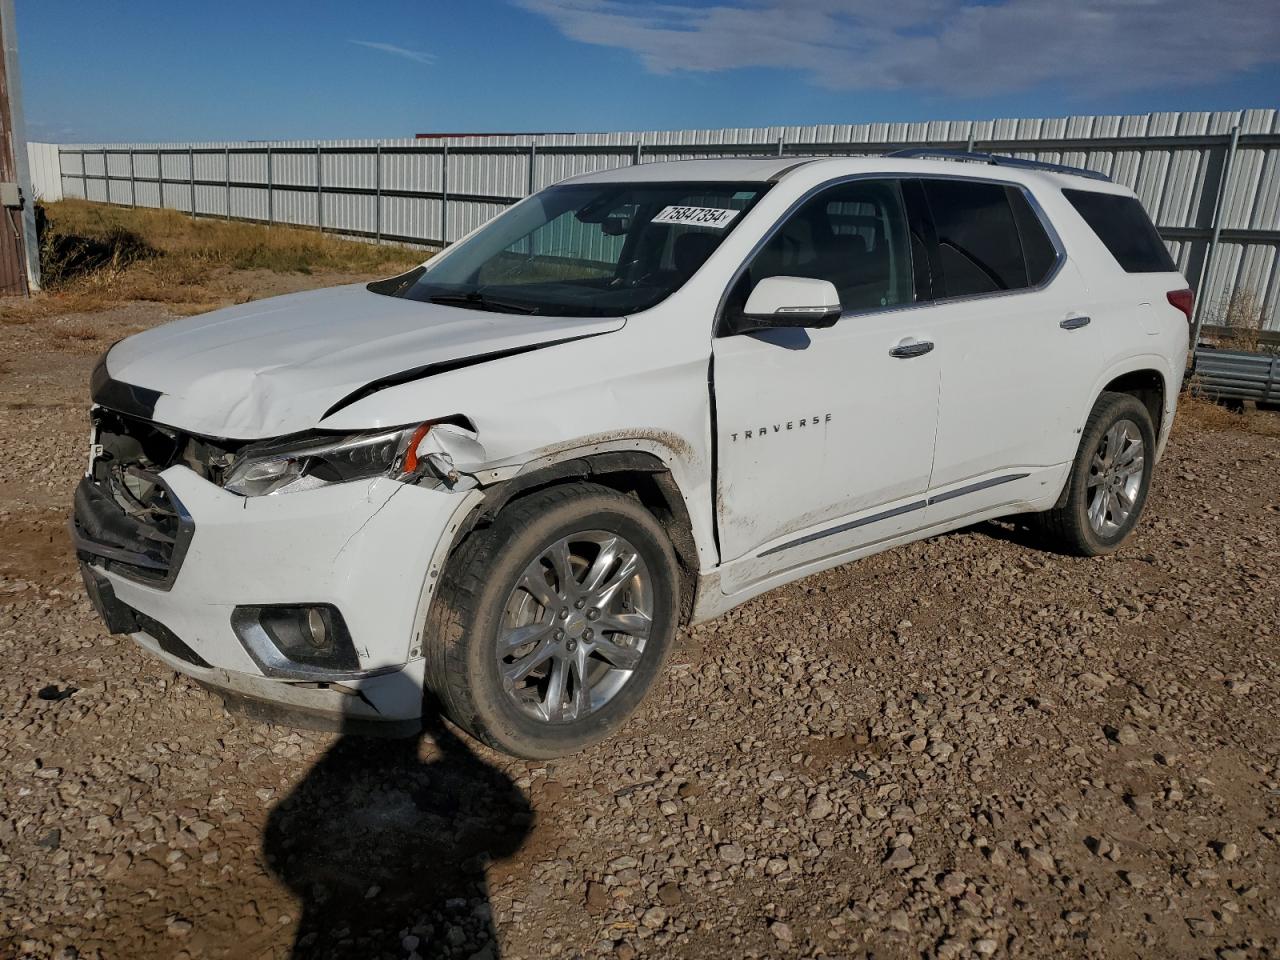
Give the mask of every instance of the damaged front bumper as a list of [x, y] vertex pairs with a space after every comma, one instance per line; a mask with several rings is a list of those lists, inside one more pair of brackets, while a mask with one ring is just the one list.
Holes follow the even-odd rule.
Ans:
[[[361, 720], [408, 721], [420, 717], [422, 706], [422, 623], [443, 555], [476, 494], [451, 493], [382, 478], [333, 485], [288, 495], [247, 498], [228, 492], [182, 465], [158, 474], [181, 521], [174, 544], [147, 542], [146, 532], [125, 526], [89, 494], [78, 495], [73, 535], [91, 599], [112, 632], [128, 633], [145, 649], [176, 670], [223, 694], [224, 699], [275, 704], [292, 718], [346, 722]], [[324, 671], [301, 671], [297, 680], [265, 666], [233, 626], [233, 614], [246, 608], [304, 604], [324, 605], [340, 612], [354, 648], [354, 668], [327, 676]]]

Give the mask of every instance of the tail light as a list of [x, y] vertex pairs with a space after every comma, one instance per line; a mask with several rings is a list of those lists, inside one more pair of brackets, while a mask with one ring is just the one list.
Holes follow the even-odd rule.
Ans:
[[1170, 304], [1183, 312], [1189, 325], [1192, 323], [1194, 300], [1194, 292], [1190, 289], [1171, 290], [1167, 294], [1167, 299]]

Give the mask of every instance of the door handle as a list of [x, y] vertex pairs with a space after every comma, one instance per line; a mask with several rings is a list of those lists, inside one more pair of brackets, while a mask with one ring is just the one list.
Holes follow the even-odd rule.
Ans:
[[1075, 330], [1086, 326], [1091, 322], [1091, 318], [1087, 316], [1071, 316], [1061, 321], [1059, 325], [1062, 329], [1069, 330]]
[[912, 341], [899, 343], [888, 352], [890, 356], [896, 358], [911, 358], [925, 355], [934, 349], [934, 343], [930, 341], [916, 341]]

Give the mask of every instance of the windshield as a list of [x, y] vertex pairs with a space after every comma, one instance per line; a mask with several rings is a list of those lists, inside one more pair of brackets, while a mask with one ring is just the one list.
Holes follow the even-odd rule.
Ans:
[[551, 187], [504, 213], [439, 259], [402, 278], [369, 286], [377, 293], [489, 311], [564, 316], [620, 316], [648, 309], [669, 296], [693, 275], [769, 186], [761, 183], [599, 183]]

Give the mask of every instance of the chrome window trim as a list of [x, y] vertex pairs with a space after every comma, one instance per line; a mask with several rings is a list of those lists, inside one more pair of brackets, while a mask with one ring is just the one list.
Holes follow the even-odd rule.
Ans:
[[797, 210], [820, 193], [843, 184], [865, 180], [884, 181], [901, 181], [950, 180], [998, 185], [1018, 189], [1024, 196], [1048, 237], [1056, 253], [1055, 261], [1043, 279], [1035, 285], [987, 293], [938, 298], [890, 305], [874, 309], [843, 311], [836, 323], [851, 318], [994, 298], [1029, 294], [1043, 291], [1059, 276], [1068, 258], [1064, 243], [1034, 193], [1024, 184], [1000, 178], [955, 174], [929, 174], [878, 172], [845, 175], [822, 183], [811, 188], [789, 206], [757, 242], [736, 269], [721, 295], [714, 317], [713, 338], [721, 338], [741, 335], [724, 332], [725, 308], [728, 297], [753, 260]]

